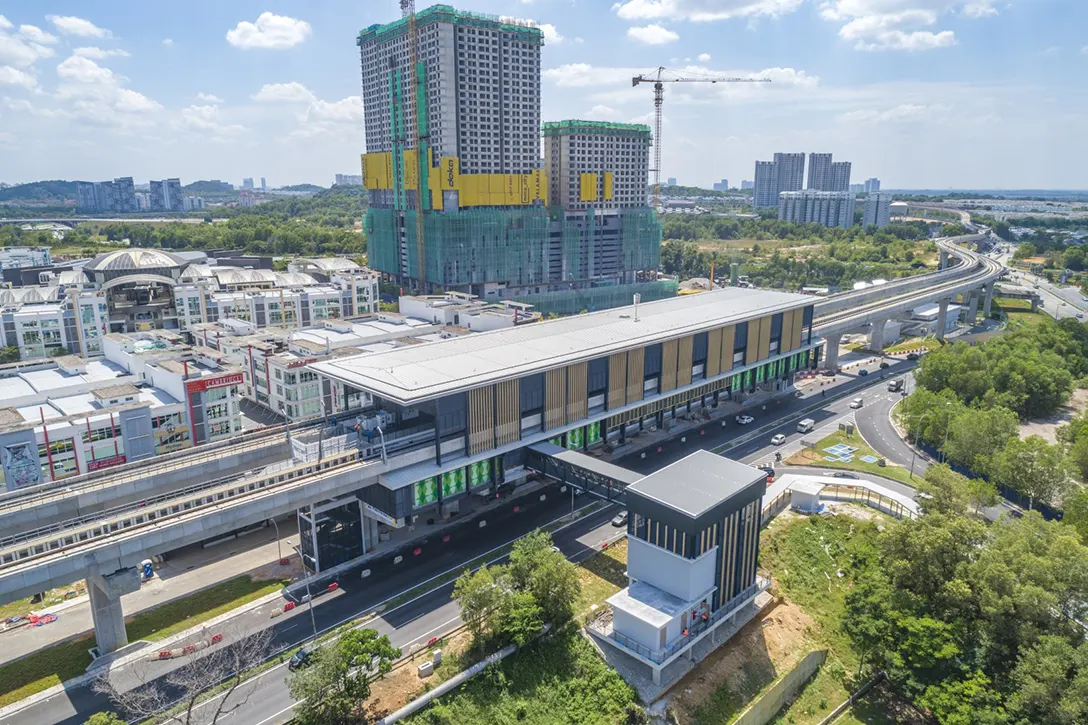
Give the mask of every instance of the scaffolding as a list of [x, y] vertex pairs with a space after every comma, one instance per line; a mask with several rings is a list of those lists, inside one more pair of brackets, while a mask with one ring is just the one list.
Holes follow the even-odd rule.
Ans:
[[631, 304], [634, 293], [640, 294], [642, 303], [676, 296], [678, 289], [678, 281], [671, 279], [648, 282], [603, 286], [558, 291], [529, 295], [521, 295], [514, 297], [517, 301], [532, 304], [536, 311], [546, 314], [568, 315], [588, 311], [601, 310]]
[[577, 134], [582, 135], [596, 135], [624, 136], [647, 139], [652, 141], [652, 135], [649, 126], [642, 124], [577, 120], [563, 120], [565, 121], [548, 122], [542, 123], [542, 136], [547, 137]]
[[[487, 29], [498, 29], [504, 32], [519, 34], [518, 41], [527, 39], [543, 43], [543, 33], [533, 21], [459, 10], [447, 5], [430, 6], [416, 14], [416, 24], [442, 22]], [[374, 24], [360, 31], [357, 42], [358, 46], [370, 40], [385, 40], [407, 32], [409, 19], [403, 18], [394, 22], [386, 24]]]

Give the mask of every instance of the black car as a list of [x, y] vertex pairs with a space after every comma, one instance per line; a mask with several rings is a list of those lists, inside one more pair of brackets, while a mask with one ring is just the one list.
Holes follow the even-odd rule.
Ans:
[[836, 478], [853, 479], [858, 479], [858, 476], [852, 473], [844, 471], [836, 471], [831, 474], [831, 476]]
[[906, 359], [909, 360], [915, 361], [919, 359], [920, 355], [916, 352], [912, 352], [907, 354]]
[[890, 367], [890, 363], [886, 362], [887, 361], [882, 361], [879, 366], [881, 369], [885, 369]]
[[288, 663], [288, 667], [289, 671], [295, 671], [307, 667], [310, 663], [312, 651], [308, 648], [301, 648], [291, 657]]

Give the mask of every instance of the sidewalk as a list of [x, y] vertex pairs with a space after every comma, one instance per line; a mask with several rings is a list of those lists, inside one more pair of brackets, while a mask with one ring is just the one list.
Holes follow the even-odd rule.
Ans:
[[[137, 591], [121, 597], [126, 618], [244, 574], [255, 572], [262, 578], [295, 578], [302, 575], [298, 556], [293, 556], [293, 547], [298, 541], [296, 518], [290, 517], [288, 521], [278, 522], [281, 536], [280, 547], [276, 544], [273, 527], [262, 528], [246, 536], [205, 549], [197, 544], [173, 553], [166, 561], [156, 566], [156, 576]], [[26, 626], [0, 632], [0, 664], [8, 663], [66, 640], [93, 632], [93, 622], [87, 594], [37, 612], [58, 614], [58, 620], [45, 626], [34, 628]], [[278, 566], [279, 550], [292, 559], [287, 567]]]

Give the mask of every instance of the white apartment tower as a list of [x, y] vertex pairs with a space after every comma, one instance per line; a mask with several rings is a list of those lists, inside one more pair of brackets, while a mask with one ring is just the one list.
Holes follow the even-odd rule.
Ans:
[[808, 171], [807, 188], [811, 190], [831, 190], [831, 172], [833, 154], [829, 153], [810, 153], [808, 161]]
[[780, 221], [799, 223], [815, 223], [830, 227], [840, 227], [847, 228], [853, 225], [855, 202], [855, 195], [851, 192], [834, 192], [806, 190], [780, 193], [778, 209], [778, 217]]
[[874, 226], [880, 228], [886, 227], [890, 222], [890, 207], [892, 196], [890, 193], [870, 192], [865, 201], [863, 215], [863, 226], [866, 227]]
[[831, 162], [830, 186], [825, 190], [837, 192], [847, 192], [850, 190], [851, 162]]
[[778, 192], [803, 190], [804, 179], [805, 159], [804, 153], [774, 153], [774, 162], [778, 168], [777, 174], [778, 180]]
[[549, 198], [568, 210], [635, 208], [645, 207], [648, 181], [648, 160], [652, 135], [648, 125], [571, 120], [545, 123], [543, 127], [544, 158], [548, 172]]
[[755, 208], [772, 208], [778, 206], [778, 165], [774, 162], [756, 161], [753, 191], [753, 204]]
[[[435, 165], [440, 157], [458, 157], [461, 174], [524, 174], [540, 168], [540, 58], [544, 35], [533, 23], [460, 11], [438, 4], [417, 13], [418, 60], [423, 66], [425, 94], [421, 109]], [[417, 87], [411, 77], [406, 19], [387, 24], [371, 26], [361, 32], [357, 42], [360, 49], [367, 153], [379, 153], [415, 147], [415, 120], [409, 95]], [[371, 202], [390, 207], [393, 201], [380, 198], [393, 193], [387, 189]]]

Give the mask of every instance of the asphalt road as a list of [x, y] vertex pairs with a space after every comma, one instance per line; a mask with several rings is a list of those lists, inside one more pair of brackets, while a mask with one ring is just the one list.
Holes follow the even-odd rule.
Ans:
[[[799, 447], [801, 435], [796, 432], [796, 422], [803, 417], [813, 418], [818, 425], [809, 438], [853, 415], [848, 402], [855, 393], [875, 402], [887, 385], [875, 363], [869, 376], [858, 377], [855, 369], [821, 385], [811, 383], [794, 397], [752, 407], [753, 424], [741, 427], [732, 420], [704, 427], [704, 435], [688, 433], [660, 444], [661, 452], [635, 453], [617, 460], [616, 464], [647, 474], [699, 449], [723, 446], [771, 420], [782, 420], [775, 428], [761, 433], [753, 440], [724, 449], [723, 454], [752, 464], [772, 459], [776, 450], [786, 455], [793, 446]], [[341, 590], [315, 598], [313, 612], [319, 630], [338, 626], [435, 576], [450, 571], [570, 511], [570, 498], [553, 485], [547, 488], [545, 501], [539, 502], [539, 491], [519, 499], [521, 512], [501, 519], [492, 514], [486, 527], [421, 562], [383, 576], [361, 579], [356, 571], [340, 577]], [[457, 625], [457, 607], [450, 599], [451, 585], [447, 585], [385, 613], [367, 625], [389, 635], [395, 645], [406, 648]], [[276, 725], [290, 718], [290, 700], [284, 679], [285, 669], [281, 666], [271, 669], [236, 694], [240, 705], [225, 722]], [[0, 724], [81, 725], [91, 713], [111, 709], [106, 698], [82, 686], [46, 699], [0, 720]], [[271, 626], [276, 647], [288, 647], [307, 641], [314, 633], [306, 605], [276, 619], [269, 619], [270, 604], [255, 612], [246, 612], [222, 627], [234, 637]], [[572, 524], [556, 536], [557, 546], [572, 559], [585, 556], [602, 541], [620, 532], [607, 523], [615, 511], [610, 507]], [[115, 682], [125, 689], [162, 678], [181, 665], [181, 661], [140, 662], [112, 673]], [[822, 403], [821, 389], [847, 396], [800, 415], [807, 406]], [[914, 363], [901, 361], [884, 371], [886, 376], [912, 368]], [[784, 446], [770, 446], [770, 437], [779, 432], [788, 436]], [[205, 707], [209, 718], [215, 707]]]

